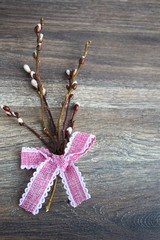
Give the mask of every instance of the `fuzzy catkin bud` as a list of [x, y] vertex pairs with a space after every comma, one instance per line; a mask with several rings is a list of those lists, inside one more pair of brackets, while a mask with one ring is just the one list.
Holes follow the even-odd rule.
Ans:
[[71, 135], [72, 131], [72, 127], [70, 127], [66, 129], [66, 133], [69, 137]]
[[11, 113], [7, 111], [6, 110], [6, 114], [9, 116], [12, 116], [12, 113]]
[[40, 43], [38, 43], [37, 48], [36, 47], [37, 51], [40, 51], [42, 47], [42, 44]]
[[72, 78], [71, 73], [72, 72], [68, 69], [67, 68], [66, 73], [68, 80], [70, 80]]
[[72, 69], [72, 76], [74, 76], [76, 74], [77, 70], [78, 69], [74, 69], [73, 71]]
[[79, 64], [84, 64], [85, 60], [85, 56], [82, 56], [79, 60]]
[[48, 129], [44, 128], [43, 130], [46, 135], [49, 135], [49, 133]]
[[42, 93], [43, 96], [46, 96], [47, 92], [45, 88], [43, 88]]
[[72, 88], [75, 90], [77, 87], [78, 86], [77, 81], [74, 81], [72, 84]]
[[67, 76], [68, 75], [70, 75], [70, 70], [68, 68], [66, 71]]
[[43, 39], [43, 34], [41, 32], [39, 38], [39, 43], [42, 43]]
[[33, 53], [33, 58], [35, 58], [36, 60], [37, 56], [37, 51], [36, 49]]
[[41, 30], [41, 24], [37, 24], [35, 27], [35, 33], [39, 33]]
[[5, 105], [1, 105], [1, 108], [5, 110], [6, 111], [10, 112], [10, 108], [9, 107]]
[[31, 71], [30, 67], [26, 64], [25, 63], [23, 67], [24, 69], [27, 73], [28, 73], [32, 72]]
[[77, 102], [76, 104], [75, 102], [74, 109], [76, 111], [80, 110], [79, 109], [80, 104]]
[[32, 79], [31, 82], [31, 84], [34, 89], [38, 89], [38, 84], [36, 80], [34, 79]]
[[22, 118], [19, 118], [17, 119], [19, 124], [22, 125], [24, 124], [22, 123], [24, 123]]
[[31, 71], [30, 74], [31, 77], [35, 79], [36, 75], [34, 71]]

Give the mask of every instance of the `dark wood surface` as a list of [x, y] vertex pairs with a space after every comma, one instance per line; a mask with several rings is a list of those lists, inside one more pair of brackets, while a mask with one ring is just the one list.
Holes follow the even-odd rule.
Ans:
[[91, 240], [160, 240], [160, 115], [160, 50], [160, 2], [156, 0], [124, 0], [120, 1], [94, 0], [29, 1], [19, 0], [0, 0], [0, 103], [9, 105], [14, 111], [18, 111], [24, 120], [41, 133], [41, 118], [39, 98], [31, 88], [30, 79], [23, 70], [22, 65], [27, 62], [34, 70], [35, 65], [32, 55], [36, 42], [33, 28], [42, 15], [45, 20], [43, 50], [41, 54], [41, 60], [40, 71], [44, 84], [48, 91], [48, 100], [56, 121], [60, 110], [60, 104], [64, 97], [66, 80], [63, 73], [66, 69], [75, 67], [87, 40], [92, 40], [92, 44], [88, 51], [87, 61], [78, 77], [79, 86], [75, 93], [75, 100], [82, 104], [77, 116], [76, 130], [95, 134], [97, 138], [96, 142], [88, 153], [75, 164], [81, 171], [92, 198], [75, 209], [67, 205], [67, 198], [60, 178], [50, 212], [45, 212], [46, 201], [38, 215], [34, 216], [18, 207], [18, 201], [34, 171], [20, 170], [20, 154], [22, 146], [42, 146], [41, 142], [25, 128], [19, 126], [15, 120], [8, 117], [2, 110], [0, 114], [0, 206], [0, 239], [26, 239]]

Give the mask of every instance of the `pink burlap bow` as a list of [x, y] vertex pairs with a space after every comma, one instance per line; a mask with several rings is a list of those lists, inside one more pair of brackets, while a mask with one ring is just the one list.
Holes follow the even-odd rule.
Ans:
[[23, 147], [21, 154], [21, 169], [27, 168], [28, 169], [32, 168], [36, 170], [33, 175], [25, 190], [25, 192], [20, 200], [19, 206], [23, 208], [27, 211], [33, 214], [38, 214], [39, 210], [44, 202], [46, 197], [52, 186], [55, 178], [59, 174], [62, 179], [63, 184], [71, 204], [73, 207], [77, 207], [81, 202], [90, 198], [91, 197], [88, 193], [88, 189], [86, 187], [80, 172], [76, 166], [72, 163], [80, 157], [86, 153], [93, 143], [95, 139], [94, 135], [87, 134], [85, 133], [75, 132], [72, 136], [69, 143], [67, 145], [64, 155], [55, 155], [49, 152], [49, 150], [44, 148], [29, 148]]

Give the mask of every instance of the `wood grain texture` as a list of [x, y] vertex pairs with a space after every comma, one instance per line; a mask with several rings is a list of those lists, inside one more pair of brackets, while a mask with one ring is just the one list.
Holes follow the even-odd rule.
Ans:
[[44, 84], [48, 91], [48, 100], [55, 119], [57, 120], [64, 94], [66, 81], [64, 75], [66, 69], [75, 67], [87, 40], [92, 40], [86, 63], [78, 77], [79, 86], [75, 93], [75, 101], [81, 102], [81, 107], [76, 117], [76, 130], [95, 134], [98, 139], [87, 155], [76, 163], [81, 171], [92, 198], [75, 209], [67, 205], [67, 198], [62, 184], [59, 179], [53, 203], [50, 212], [45, 213], [45, 203], [38, 216], [33, 216], [18, 207], [18, 201], [34, 171], [20, 170], [20, 152], [22, 146], [42, 146], [41, 142], [26, 129], [20, 126], [12, 119], [8, 118], [2, 110], [0, 114], [0, 164], [1, 168], [0, 181], [0, 221], [0, 240], [19, 240], [23, 239], [44, 240], [98, 240], [160, 240], [160, 105], [160, 83], [159, 79], [160, 73], [160, 2], [156, 0], [111, 0], [80, 0], [62, 0], [58, 1], [50, 0], [27, 1], [21, 0], [0, 0], [0, 103], [10, 105], [14, 111], [18, 111], [24, 120], [41, 133], [41, 116], [39, 99], [31, 88], [29, 78], [23, 71], [23, 64], [28, 63], [33, 70], [35, 65], [32, 55], [36, 42], [35, 35], [33, 29], [41, 16], [45, 19], [43, 50], [41, 54], [41, 60], [40, 71]]

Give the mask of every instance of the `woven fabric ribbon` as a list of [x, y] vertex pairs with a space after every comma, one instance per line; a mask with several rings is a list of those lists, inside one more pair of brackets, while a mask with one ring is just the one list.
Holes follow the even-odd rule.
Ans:
[[57, 175], [59, 174], [62, 179], [63, 184], [67, 194], [70, 201], [71, 206], [76, 207], [82, 202], [90, 198], [91, 197], [86, 187], [80, 172], [73, 162], [86, 153], [93, 143], [95, 139], [94, 135], [87, 134], [85, 133], [75, 132], [72, 136], [69, 143], [67, 145], [64, 155], [55, 155], [49, 152], [49, 150], [44, 148], [29, 148], [23, 147], [21, 154], [21, 169], [28, 169], [32, 168], [36, 170], [33, 175], [25, 190], [25, 192], [20, 200], [19, 206], [23, 208], [27, 211], [33, 214], [38, 214], [40, 209], [45, 201], [45, 198], [50, 190]]

